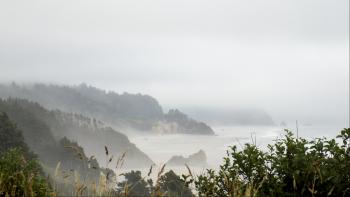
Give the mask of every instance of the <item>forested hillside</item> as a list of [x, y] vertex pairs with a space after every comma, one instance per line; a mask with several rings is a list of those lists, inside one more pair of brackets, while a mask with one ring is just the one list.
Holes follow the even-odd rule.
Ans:
[[129, 128], [141, 131], [169, 133], [204, 134], [214, 134], [213, 130], [206, 124], [195, 120], [189, 117], [177, 110], [170, 110], [169, 113], [164, 113], [157, 100], [147, 95], [123, 93], [124, 94], [118, 94], [114, 92], [107, 92], [103, 90], [83, 84], [78, 86], [62, 86], [54, 85], [36, 84], [29, 86], [20, 86], [13, 83], [10, 85], [0, 85], [0, 97], [4, 98], [13, 97], [22, 98], [37, 102], [47, 108], [52, 109], [58, 109], [69, 112], [78, 113], [101, 120], [118, 128], [126, 129]]
[[[76, 141], [82, 147], [88, 156], [93, 156], [101, 161], [105, 160], [105, 146], [116, 156], [126, 153], [125, 161], [125, 165], [129, 167], [148, 167], [153, 163], [149, 157], [139, 150], [135, 145], [131, 143], [125, 135], [118, 132], [109, 127], [105, 127], [102, 122], [81, 115], [65, 113], [57, 110], [53, 111], [47, 110], [39, 105], [39, 104], [20, 99], [11, 99], [0, 100], [0, 112], [4, 112], [8, 114], [9, 118], [15, 122], [20, 130], [22, 130], [25, 141], [33, 152], [38, 154], [40, 159], [47, 163], [51, 166], [56, 165], [58, 161], [69, 161], [64, 153], [68, 150], [63, 147]], [[103, 161], [102, 165], [106, 165]]]

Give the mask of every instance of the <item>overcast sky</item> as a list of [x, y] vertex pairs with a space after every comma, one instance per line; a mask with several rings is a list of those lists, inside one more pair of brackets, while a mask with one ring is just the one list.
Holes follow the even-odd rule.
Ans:
[[349, 0], [200, 0], [110, 0], [60, 0], [24, 1], [14, 0], [8, 1], [2, 0], [0, 6], [0, 82], [45, 82], [65, 84], [78, 84], [84, 82], [102, 88], [119, 92], [143, 93], [153, 95], [163, 106], [180, 107], [190, 106], [240, 108], [263, 108], [278, 120], [284, 118], [318, 120], [336, 119], [348, 124], [349, 118]]

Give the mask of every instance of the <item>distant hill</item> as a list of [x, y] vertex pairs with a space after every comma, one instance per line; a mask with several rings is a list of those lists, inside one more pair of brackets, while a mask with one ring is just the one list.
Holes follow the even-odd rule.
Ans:
[[199, 150], [199, 151], [193, 154], [186, 158], [182, 156], [173, 156], [167, 163], [167, 165], [172, 166], [182, 166], [186, 165], [193, 166], [201, 166], [203, 167], [208, 165], [207, 162], [207, 157], [204, 151], [203, 150]]
[[211, 135], [215, 133], [207, 124], [195, 120], [189, 117], [178, 110], [171, 110], [167, 113], [164, 113], [157, 100], [147, 95], [123, 93], [125, 94], [118, 94], [114, 92], [109, 92], [84, 84], [77, 86], [65, 86], [38, 84], [24, 86], [20, 86], [13, 83], [10, 85], [0, 85], [0, 97], [5, 98], [11, 97], [22, 98], [37, 102], [49, 109], [59, 109], [63, 111], [74, 113], [80, 113], [84, 115], [98, 119], [110, 124], [119, 129], [129, 128], [141, 131], [163, 133], [207, 134]]
[[21, 99], [16, 99], [10, 98], [5, 100], [0, 99], [0, 112], [5, 112], [11, 120], [15, 122], [20, 130], [22, 130], [25, 142], [28, 144], [29, 148], [39, 155], [39, 158], [50, 166], [56, 165], [58, 161], [69, 161], [69, 159], [64, 157], [59, 157], [67, 150], [62, 147], [66, 144], [71, 144], [73, 140], [78, 143], [84, 151], [88, 155], [93, 156], [99, 160], [101, 165], [105, 166], [106, 162], [105, 145], [112, 154], [117, 157], [126, 152], [125, 163], [125, 167], [131, 168], [140, 167], [148, 167], [153, 164], [152, 160], [129, 141], [125, 135], [118, 132], [109, 127], [104, 126], [102, 122], [79, 114], [65, 113], [58, 110], [50, 111], [36, 103]]

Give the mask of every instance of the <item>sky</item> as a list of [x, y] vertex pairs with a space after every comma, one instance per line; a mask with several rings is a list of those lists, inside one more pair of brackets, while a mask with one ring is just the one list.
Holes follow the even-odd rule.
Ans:
[[349, 125], [349, 0], [249, 0], [245, 1], [231, 0], [154, 0], [150, 1], [136, 0], [39, 0], [25, 1], [13, 0], [9, 1], [3, 0], [0, 5], [0, 82], [5, 83], [14, 81], [20, 83], [37, 82], [67, 84], [71, 85], [85, 83], [101, 88], [118, 92], [142, 93], [152, 95], [165, 107], [187, 108], [192, 106], [216, 108], [260, 108], [266, 110], [275, 120], [292, 119], [302, 119], [321, 122], [331, 121]]

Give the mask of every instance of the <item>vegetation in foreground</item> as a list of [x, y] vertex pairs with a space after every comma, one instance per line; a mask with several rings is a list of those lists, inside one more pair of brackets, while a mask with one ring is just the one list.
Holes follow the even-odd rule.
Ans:
[[[335, 139], [317, 138], [311, 141], [293, 136], [292, 132], [287, 130], [283, 138], [279, 139], [273, 144], [269, 145], [266, 153], [253, 144], [246, 144], [240, 150], [235, 146], [230, 147], [219, 170], [208, 169], [206, 173], [198, 176], [193, 176], [189, 167], [189, 173], [180, 177], [172, 171], [164, 173], [164, 165], [158, 173], [157, 181], [153, 182], [149, 177], [152, 167], [147, 176], [142, 177], [141, 172], [137, 171], [121, 174], [125, 180], [116, 182], [118, 176], [112, 170], [104, 169], [99, 181], [95, 183], [86, 183], [75, 176], [67, 186], [74, 186], [74, 191], [69, 195], [80, 196], [193, 196], [313, 196], [350, 196], [350, 128], [342, 130]], [[3, 112], [0, 116], [0, 136], [1, 140], [0, 153], [0, 196], [45, 196], [62, 195], [61, 191], [55, 185], [55, 177], [49, 180], [45, 178], [41, 167], [33, 153], [29, 152], [21, 133]], [[110, 158], [114, 158], [106, 150], [106, 155]]]
[[5, 113], [0, 113], [0, 162], [0, 196], [50, 196], [54, 194], [51, 189], [45, 177], [42, 168], [38, 162], [36, 155], [29, 151], [28, 147], [24, 141], [21, 131], [16, 128], [15, 124], [13, 124]]
[[350, 196], [350, 128], [342, 130], [336, 139], [317, 138], [311, 141], [301, 138], [295, 138], [291, 132], [287, 130], [284, 138], [276, 140], [274, 144], [268, 146], [269, 152], [260, 151], [254, 144], [245, 144], [243, 150], [239, 151], [236, 146], [232, 146], [228, 151], [223, 163], [218, 171], [208, 169], [206, 173], [188, 181], [194, 184], [199, 196], [305, 196]]

